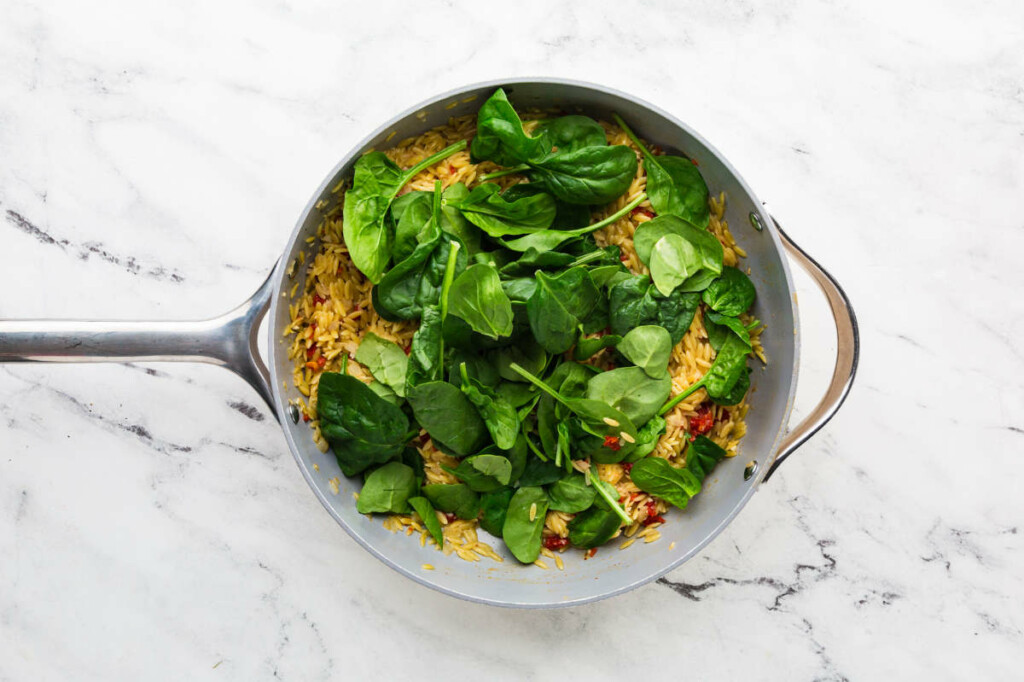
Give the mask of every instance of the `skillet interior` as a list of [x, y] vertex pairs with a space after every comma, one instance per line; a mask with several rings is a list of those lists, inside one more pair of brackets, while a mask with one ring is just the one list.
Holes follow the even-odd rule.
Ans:
[[[406, 112], [376, 131], [341, 161], [315, 193], [300, 218], [274, 276], [275, 287], [269, 319], [270, 368], [279, 418], [301, 471], [325, 507], [353, 538], [391, 567], [425, 585], [470, 600], [512, 607], [549, 607], [592, 601], [623, 592], [660, 576], [688, 559], [722, 530], [751, 496], [777, 449], [789, 417], [796, 383], [799, 334], [793, 285], [777, 234], [760, 203], [730, 165], [697, 134], [668, 114], [624, 94], [576, 81], [539, 80], [488, 82], [442, 95]], [[720, 463], [685, 513], [672, 511], [658, 541], [618, 551], [619, 540], [611, 542], [585, 562], [580, 552], [565, 552], [565, 571], [519, 565], [498, 540], [489, 543], [506, 558], [503, 564], [486, 559], [473, 563], [420, 546], [418, 541], [383, 529], [379, 515], [371, 520], [357, 512], [352, 495], [362, 482], [342, 476], [332, 453], [319, 453], [305, 424], [288, 418], [287, 401], [300, 396], [292, 384], [292, 365], [282, 333], [290, 321], [285, 297], [295, 280], [287, 276], [288, 265], [303, 250], [309, 260], [317, 247], [305, 240], [316, 233], [321, 214], [313, 207], [321, 199], [330, 200], [330, 188], [351, 175], [354, 162], [364, 151], [386, 147], [446, 122], [449, 117], [474, 113], [496, 87], [503, 86], [517, 108], [559, 108], [609, 120], [612, 111], [619, 113], [643, 138], [670, 151], [679, 149], [697, 161], [712, 193], [727, 192], [726, 218], [737, 241], [749, 253], [746, 262], [759, 295], [752, 312], [768, 325], [761, 339], [770, 362], [764, 369], [754, 364], [752, 406], [747, 418], [748, 430], [737, 456]], [[755, 474], [746, 481], [743, 470], [752, 459], [759, 463]], [[328, 482], [333, 476], [341, 479], [340, 493], [334, 495]], [[752, 226], [753, 219], [766, 227], [759, 231]], [[305, 277], [302, 268], [296, 268], [295, 278]], [[435, 570], [422, 570], [423, 563], [433, 564]]]

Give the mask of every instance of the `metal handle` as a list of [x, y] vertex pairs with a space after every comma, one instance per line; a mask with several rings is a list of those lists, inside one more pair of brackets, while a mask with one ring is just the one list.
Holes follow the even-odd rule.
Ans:
[[260, 322], [268, 310], [272, 292], [271, 275], [249, 299], [231, 311], [212, 319], [190, 321], [0, 320], [0, 362], [97, 362], [164, 361], [205, 362], [225, 367], [246, 380], [268, 404], [276, 416], [268, 369], [257, 349], [257, 336]]
[[813, 279], [827, 299], [835, 323], [837, 338], [837, 354], [833, 375], [825, 394], [809, 415], [787, 433], [764, 480], [768, 480], [785, 459], [830, 421], [840, 408], [851, 389], [858, 365], [860, 341], [856, 315], [846, 294], [836, 280], [812, 258], [790, 239], [773, 216], [772, 219], [789, 256], [799, 264]]

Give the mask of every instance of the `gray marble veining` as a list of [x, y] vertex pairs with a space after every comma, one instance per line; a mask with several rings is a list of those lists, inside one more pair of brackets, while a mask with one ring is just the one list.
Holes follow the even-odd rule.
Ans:
[[[0, 317], [200, 317], [228, 310], [259, 286], [309, 195], [340, 155], [386, 117], [439, 91], [500, 76], [556, 75], [595, 81], [639, 94], [692, 124], [735, 164], [796, 240], [840, 279], [858, 308], [864, 344], [859, 381], [840, 415], [785, 465], [720, 537], [693, 560], [655, 584], [602, 603], [552, 612], [515, 612], [468, 604], [424, 589], [385, 568], [348, 538], [322, 510], [299, 475], [271, 415], [249, 388], [227, 372], [206, 366], [0, 366], [0, 679], [416, 679], [460, 676], [517, 679], [683, 676], [693, 679], [1008, 679], [1024, 665], [1024, 527], [1020, 454], [1024, 449], [1024, 268], [1024, 9], [1010, 0], [862, 3], [767, 2], [521, 3], [513, 11], [482, 3], [263, 3], [234, 1], [210, 4], [6, 2], [0, 33]], [[805, 344], [797, 411], [808, 409], [829, 376], [831, 341], [823, 305], [798, 275]]]

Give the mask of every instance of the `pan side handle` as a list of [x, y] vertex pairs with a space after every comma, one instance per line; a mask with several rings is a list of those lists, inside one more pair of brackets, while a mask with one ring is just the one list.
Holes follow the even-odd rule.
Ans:
[[837, 339], [837, 352], [833, 375], [824, 396], [806, 417], [786, 434], [764, 480], [768, 481], [785, 459], [829, 422], [836, 414], [846, 398], [852, 386], [859, 360], [860, 343], [857, 319], [849, 299], [835, 278], [790, 239], [782, 229], [777, 220], [772, 217], [788, 255], [810, 275], [826, 297], [835, 324]]
[[0, 320], [0, 362], [123, 362], [134, 361], [157, 362], [169, 361], [210, 363], [227, 368], [247, 381], [276, 413], [268, 369], [257, 348], [257, 337], [260, 323], [268, 310], [273, 289], [272, 274], [249, 299], [234, 309], [212, 319], [187, 321], [9, 320]]

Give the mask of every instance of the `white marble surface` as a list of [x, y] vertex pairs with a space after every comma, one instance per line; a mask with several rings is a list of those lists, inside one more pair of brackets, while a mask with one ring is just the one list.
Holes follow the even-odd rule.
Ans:
[[[0, 680], [141, 679], [540, 679], [585, 676], [589, 679], [1009, 679], [1024, 665], [1024, 539], [1020, 456], [1024, 442], [1024, 268], [1024, 6], [1014, 0], [868, 3], [793, 1], [524, 3], [24, 2], [5, 0], [0, 12], [0, 317], [196, 317], [216, 313], [242, 300], [263, 279], [309, 195], [340, 154], [392, 113], [445, 89], [500, 76], [557, 75], [598, 81], [645, 97], [691, 123], [727, 155], [801, 243], [845, 284], [859, 312], [864, 346], [859, 382], [840, 416], [783, 468], [717, 541], [665, 580], [600, 604], [549, 612], [514, 612], [464, 603], [415, 585], [367, 555], [326, 515], [305, 485], [271, 417], [249, 388], [225, 371], [201, 366], [0, 366]], [[830, 344], [822, 306], [803, 278], [799, 281], [807, 336], [799, 409], [807, 409], [828, 377]]]

